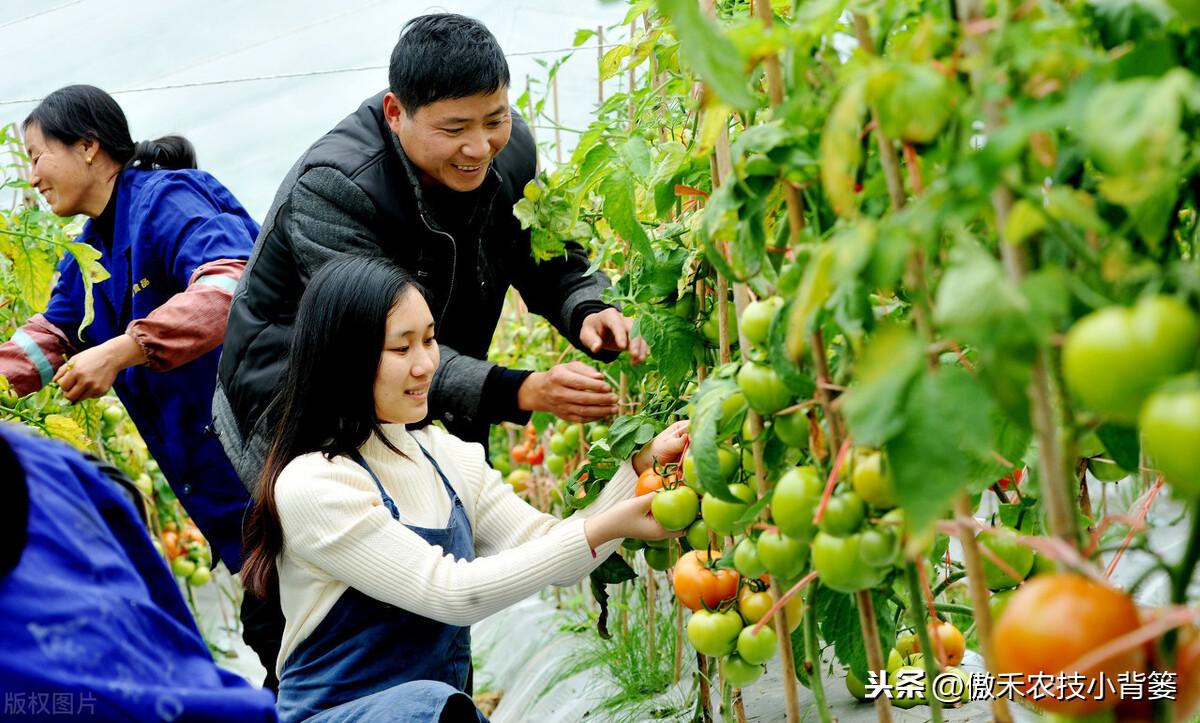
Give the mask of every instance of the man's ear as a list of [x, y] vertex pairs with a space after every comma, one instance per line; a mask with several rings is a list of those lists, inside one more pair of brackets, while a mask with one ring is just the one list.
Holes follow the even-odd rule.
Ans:
[[403, 117], [406, 112], [396, 95], [390, 91], [385, 94], [383, 101], [383, 112], [385, 120], [394, 134], [399, 135], [401, 130], [401, 125]]

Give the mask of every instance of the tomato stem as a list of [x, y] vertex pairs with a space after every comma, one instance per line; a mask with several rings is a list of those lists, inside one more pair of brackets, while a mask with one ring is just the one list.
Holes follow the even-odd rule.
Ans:
[[[929, 630], [929, 626], [924, 613], [922, 586], [918, 576], [917, 562], [905, 561], [905, 575], [909, 597], [909, 610], [915, 633], [925, 654], [923, 658], [927, 689], [932, 691], [932, 683], [939, 673], [940, 634], [937, 649], [933, 647]], [[930, 710], [930, 720], [934, 723], [941, 723], [943, 719], [941, 701], [934, 695], [927, 695]]]
[[811, 692], [822, 723], [832, 723], [832, 718], [823, 687], [821, 649], [817, 634], [817, 625], [813, 608], [819, 585], [819, 582], [809, 588], [805, 597], [806, 603], [802, 621], [806, 659], [806, 671], [809, 677], [809, 687]]

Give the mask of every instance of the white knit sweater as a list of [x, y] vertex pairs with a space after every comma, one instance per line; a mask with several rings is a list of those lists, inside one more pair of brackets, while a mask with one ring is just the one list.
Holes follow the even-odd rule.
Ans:
[[[397, 505], [402, 522], [393, 520], [368, 472], [350, 458], [327, 459], [317, 453], [300, 456], [284, 467], [274, 491], [285, 542], [278, 563], [281, 601], [286, 623], [276, 671], [281, 672], [284, 661], [324, 618], [348, 586], [378, 600], [448, 624], [468, 626], [550, 585], [568, 585], [579, 581], [607, 558], [620, 542], [612, 541], [591, 552], [585, 537], [583, 520], [633, 495], [637, 476], [626, 462], [592, 505], [564, 520], [539, 512], [516, 495], [500, 474], [486, 465], [481, 445], [463, 441], [433, 425], [411, 433], [399, 424], [383, 425], [387, 438], [408, 457], [399, 456], [373, 436], [359, 450]], [[457, 561], [404, 526], [444, 527], [451, 512], [451, 502], [434, 468], [417, 447], [416, 436], [442, 468], [463, 504], [473, 530], [476, 560]]]

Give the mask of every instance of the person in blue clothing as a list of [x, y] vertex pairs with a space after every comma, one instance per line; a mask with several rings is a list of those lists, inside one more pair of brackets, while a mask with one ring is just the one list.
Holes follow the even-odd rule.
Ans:
[[112, 720], [243, 721], [276, 721], [273, 695], [216, 666], [165, 563], [154, 547], [132, 503], [120, 486], [73, 449], [11, 425], [0, 425], [0, 480], [4, 481], [5, 503], [0, 508], [0, 646], [0, 684], [4, 719], [25, 721], [76, 719]]
[[233, 195], [212, 176], [197, 169], [194, 149], [178, 135], [134, 144], [123, 111], [111, 96], [94, 86], [71, 85], [52, 92], [27, 117], [22, 128], [31, 163], [30, 181], [57, 215], [89, 217], [77, 241], [96, 247], [110, 277], [95, 284], [90, 323], [80, 268], [73, 255], [65, 255], [46, 312], [34, 316], [0, 347], [0, 371], [20, 396], [54, 381], [71, 402], [99, 396], [114, 388], [178, 498], [212, 546], [214, 558], [236, 573], [241, 563], [241, 526], [250, 498], [209, 427], [217, 367], [231, 297], [259, 229]]
[[286, 623], [276, 667], [280, 679], [278, 709], [281, 721], [483, 721], [470, 699], [471, 625], [545, 588], [576, 583], [603, 562], [625, 537], [654, 540], [683, 534], [668, 532], [649, 514], [653, 495], [635, 497], [637, 474], [653, 465], [677, 462], [686, 442], [686, 421], [673, 424], [618, 469], [587, 508], [564, 519], [535, 510], [487, 462], [482, 445], [467, 442], [434, 425], [422, 425], [440, 358], [433, 314], [422, 290], [406, 272], [386, 258], [352, 257], [328, 262], [313, 277], [299, 303], [279, 406], [268, 414], [275, 435], [248, 524], [243, 582], [257, 595], [277, 585]]

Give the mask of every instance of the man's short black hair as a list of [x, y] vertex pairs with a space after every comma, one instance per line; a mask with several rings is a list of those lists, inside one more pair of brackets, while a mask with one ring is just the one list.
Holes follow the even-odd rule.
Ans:
[[392, 53], [389, 66], [389, 88], [410, 116], [423, 106], [444, 99], [453, 99], [492, 93], [510, 84], [510, 73], [506, 59], [495, 37], [480, 21], [457, 14], [431, 14], [415, 18], [406, 24]]

